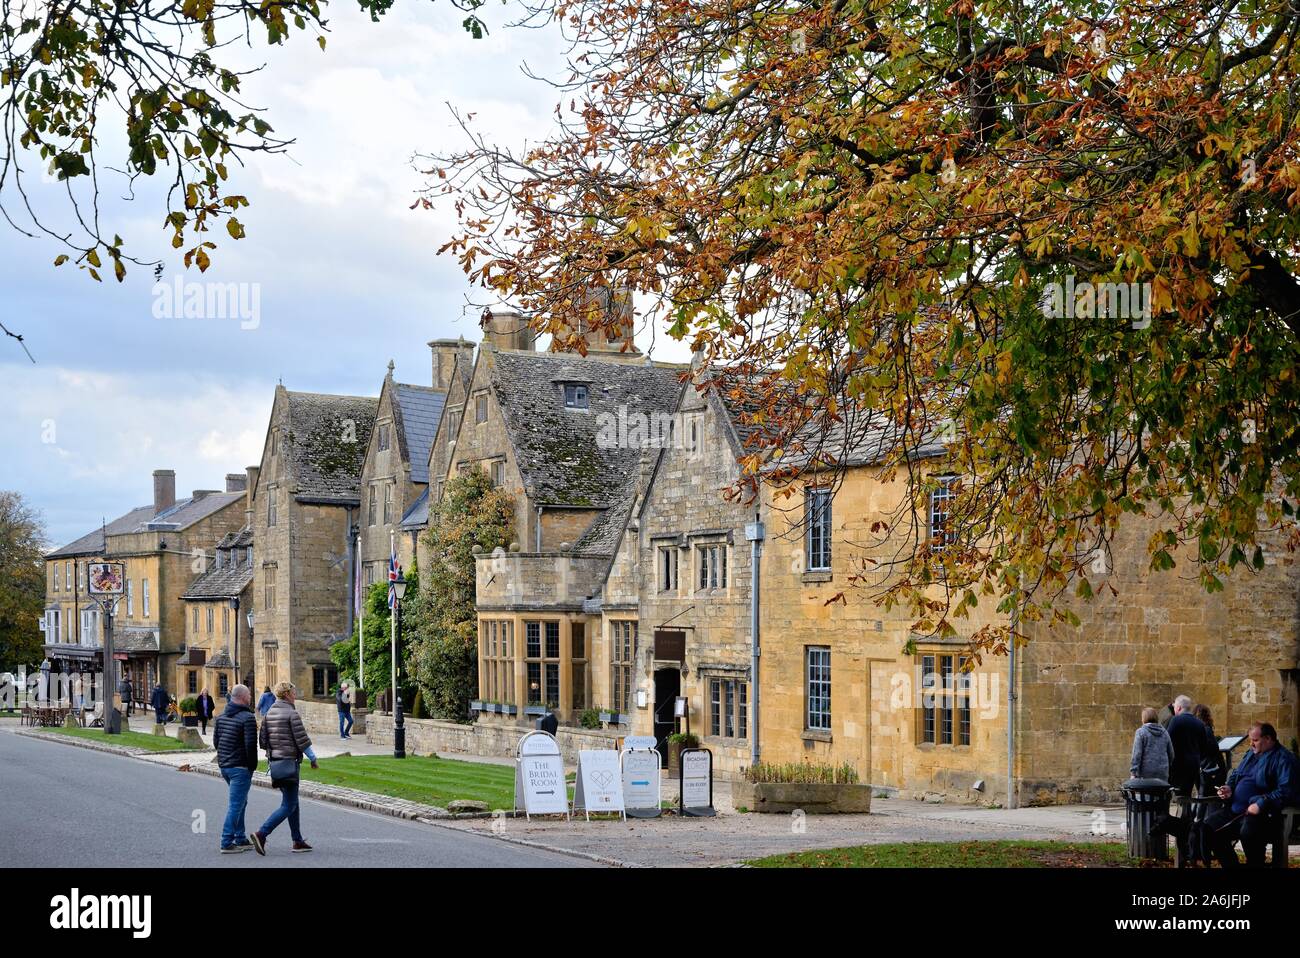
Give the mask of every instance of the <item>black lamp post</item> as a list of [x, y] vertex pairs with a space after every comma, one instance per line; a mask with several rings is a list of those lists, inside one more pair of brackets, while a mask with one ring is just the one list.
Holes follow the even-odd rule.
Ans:
[[[254, 627], [255, 613], [251, 608], [246, 614], [249, 638], [251, 643], [254, 639]], [[255, 683], [251, 680], [247, 684], [251, 692]]]
[[399, 672], [398, 637], [401, 601], [406, 590], [407, 583], [399, 567], [398, 576], [393, 583], [395, 599], [392, 621], [392, 643], [394, 711], [394, 758], [405, 758], [405, 735], [403, 711], [399, 682]]

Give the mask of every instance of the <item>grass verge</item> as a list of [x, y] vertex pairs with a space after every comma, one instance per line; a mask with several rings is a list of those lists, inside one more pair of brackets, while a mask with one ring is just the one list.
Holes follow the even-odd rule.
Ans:
[[86, 739], [108, 745], [137, 747], [153, 751], [166, 751], [185, 750], [186, 746], [175, 738], [130, 731], [124, 731], [116, 735], [106, 735], [101, 728], [82, 728], [46, 727], [44, 731], [76, 738]]
[[751, 866], [769, 868], [1049, 868], [1128, 867], [1139, 864], [1129, 857], [1125, 845], [1113, 843], [1073, 843], [1053, 841], [1000, 840], [938, 843], [897, 843], [817, 850], [777, 855], [750, 861]]
[[[319, 769], [313, 770], [305, 761], [300, 772], [302, 780], [319, 782], [441, 807], [456, 799], [484, 801], [490, 810], [513, 808], [514, 767], [420, 756], [397, 759], [390, 756], [338, 756], [319, 759]], [[264, 761], [259, 764], [259, 770], [267, 771]]]

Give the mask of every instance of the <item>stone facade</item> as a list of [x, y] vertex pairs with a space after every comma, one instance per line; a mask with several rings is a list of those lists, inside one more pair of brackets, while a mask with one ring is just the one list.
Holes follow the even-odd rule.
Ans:
[[[176, 663], [186, 647], [185, 590], [217, 540], [240, 529], [245, 517], [245, 493], [239, 489], [224, 491], [197, 490], [188, 498], [176, 500], [174, 473], [167, 469], [154, 472], [154, 500], [47, 556], [47, 656], [59, 668], [92, 671], [101, 669], [103, 637], [103, 621], [86, 588], [86, 564], [99, 559], [124, 563], [127, 586], [114, 618], [114, 652], [128, 656], [119, 664], [113, 690], [124, 671], [131, 676], [138, 697], [146, 699], [154, 682], [160, 680], [171, 692]], [[67, 573], [74, 575], [75, 588], [67, 589]], [[58, 632], [51, 629], [55, 610], [58, 614]]]
[[[399, 564], [409, 570], [416, 557], [416, 534], [403, 530], [403, 520], [427, 489], [431, 444], [443, 413], [446, 393], [438, 388], [396, 383], [393, 377], [394, 368], [391, 362], [380, 393], [374, 427], [371, 434], [361, 475], [361, 501], [359, 546], [363, 585], [386, 580], [389, 557], [395, 549]], [[442, 374], [435, 355], [435, 377]]]
[[287, 679], [297, 685], [301, 698], [328, 698], [334, 669], [329, 656], [330, 646], [350, 635], [352, 628], [355, 536], [359, 517], [361, 473], [378, 405], [377, 399], [291, 392], [278, 385], [260, 465], [253, 473], [253, 532], [257, 553], [253, 581], [255, 674], [259, 687]]

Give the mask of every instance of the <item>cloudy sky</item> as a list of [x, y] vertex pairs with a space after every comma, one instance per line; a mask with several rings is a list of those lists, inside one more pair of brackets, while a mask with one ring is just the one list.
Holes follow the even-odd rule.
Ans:
[[[506, 29], [509, 7], [484, 8], [491, 35], [476, 42], [460, 29], [461, 14], [447, 3], [410, 0], [376, 25], [354, 5], [332, 3], [327, 52], [304, 34], [263, 55], [268, 67], [246, 89], [248, 102], [265, 107], [277, 133], [297, 140], [288, 155], [258, 157], [236, 176], [253, 205], [240, 213], [248, 238], [223, 244], [203, 280], [258, 284], [258, 323], [226, 319], [155, 318], [152, 274], [138, 267], [123, 282], [95, 283], [69, 267], [53, 269], [53, 242], [26, 239], [0, 223], [0, 318], [25, 335], [35, 366], [9, 339], [0, 339], [0, 377], [8, 414], [0, 418], [0, 488], [21, 490], [45, 516], [51, 545], [62, 544], [150, 499], [153, 469], [175, 468], [179, 493], [221, 486], [224, 475], [258, 461], [276, 381], [297, 390], [376, 395], [390, 357], [400, 381], [426, 383], [430, 377], [429, 339], [452, 336], [478, 339], [477, 314], [465, 301], [474, 294], [453, 259], [434, 255], [454, 224], [451, 212], [409, 210], [422, 179], [411, 165], [412, 154], [462, 146], [447, 105], [476, 114], [475, 125], [497, 142], [518, 146], [551, 130], [556, 92], [522, 74], [522, 63], [541, 75], [557, 76], [564, 42], [554, 30]], [[117, 201], [126, 191], [119, 179], [104, 190], [107, 211], [130, 252], [166, 263], [165, 283], [184, 274], [161, 223], [163, 207], [140, 188], [134, 204]], [[682, 360], [690, 351], [659, 336], [655, 358]], [[37, 183], [36, 196], [58, 219], [57, 186]]]

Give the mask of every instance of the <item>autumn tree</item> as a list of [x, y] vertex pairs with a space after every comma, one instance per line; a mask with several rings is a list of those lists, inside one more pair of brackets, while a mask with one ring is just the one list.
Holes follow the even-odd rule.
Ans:
[[514, 528], [514, 508], [510, 495], [492, 485], [490, 477], [479, 469], [449, 479], [441, 500], [432, 509], [428, 531], [423, 535], [432, 557], [424, 586], [411, 612], [416, 633], [411, 652], [414, 679], [421, 689], [424, 706], [433, 717], [463, 721], [468, 715], [468, 702], [477, 695], [476, 555], [507, 548]]
[[[1300, 9], [1290, 0], [1026, 4], [1013, 0], [924, 5], [884, 0], [632, 0], [538, 0], [534, 16], [559, 24], [574, 42], [554, 136], [524, 151], [484, 139], [467, 120], [465, 149], [429, 158], [428, 204], [453, 203], [463, 226], [445, 246], [473, 280], [525, 310], [542, 331], [572, 327], [591, 283], [630, 291], [648, 321], [663, 322], [741, 384], [753, 435], [745, 462], [750, 476], [787, 484], [808, 468], [835, 468], [845, 446], [878, 437], [882, 461], [908, 479], [909, 503], [881, 531], [904, 543], [883, 603], [904, 602], [922, 633], [954, 634], [954, 621], [983, 596], [1027, 619], [1074, 618], [1058, 601], [1064, 589], [1091, 595], [1090, 570], [1127, 514], [1152, 516], [1151, 568], [1168, 570], [1188, 545], [1201, 583], [1213, 592], [1233, 568], [1261, 565], [1265, 539], [1292, 535], [1300, 472], [1296, 367], [1300, 352], [1300, 286], [1297, 282]], [[915, 510], [935, 481], [921, 454], [938, 441], [960, 482], [948, 526], [953, 544], [936, 550]], [[976, 645], [1004, 647], [1006, 627], [976, 635]]]
[[33, 671], [43, 658], [42, 639], [38, 624], [44, 606], [45, 578], [43, 553], [46, 538], [41, 518], [20, 493], [0, 490], [0, 671], [11, 671], [23, 666]]
[[[279, 47], [298, 34], [326, 48], [326, 0], [132, 0], [0, 0], [0, 125], [4, 130], [0, 159], [0, 215], [10, 227], [63, 247], [54, 264], [72, 263], [97, 281], [105, 270], [122, 280], [130, 263], [154, 263], [153, 255], [131, 256], [116, 224], [107, 222], [99, 201], [102, 188], [130, 195], [148, 178], [158, 177], [165, 187], [164, 208], [152, 212], [187, 265], [206, 270], [220, 237], [236, 240], [245, 236], [238, 214], [249, 202], [234, 186], [235, 174], [251, 154], [283, 152], [293, 141], [277, 133], [262, 111], [247, 105], [244, 86], [262, 66], [249, 66], [240, 48]], [[29, 187], [43, 176], [65, 187], [57, 209], [43, 209]], [[477, 13], [486, 0], [449, 0], [467, 14], [462, 25], [472, 36], [483, 37], [487, 27]], [[376, 23], [391, 7], [394, 0], [356, 0]], [[65, 219], [75, 225], [70, 229], [56, 225]]]

